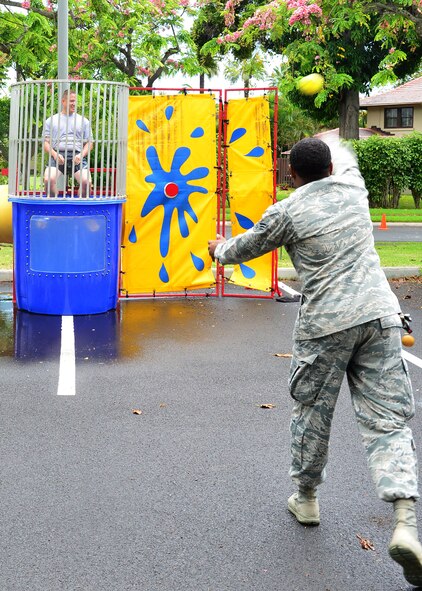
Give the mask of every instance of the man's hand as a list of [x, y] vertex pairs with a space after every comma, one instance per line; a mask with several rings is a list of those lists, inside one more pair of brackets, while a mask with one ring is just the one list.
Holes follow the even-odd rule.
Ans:
[[63, 165], [65, 161], [64, 156], [61, 154], [57, 152], [56, 154], [57, 154], [56, 162], [60, 165]]
[[217, 234], [217, 236], [216, 240], [212, 240], [208, 241], [208, 251], [213, 261], [215, 260], [214, 253], [217, 246], [219, 244], [226, 242], [226, 239], [219, 234]]
[[81, 162], [82, 158], [81, 154], [76, 154], [73, 160], [74, 162], [74, 164], [79, 165]]

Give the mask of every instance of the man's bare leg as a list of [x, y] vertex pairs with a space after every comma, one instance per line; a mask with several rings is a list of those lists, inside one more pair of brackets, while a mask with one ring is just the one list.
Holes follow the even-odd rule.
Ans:
[[45, 171], [44, 178], [44, 191], [47, 197], [56, 197], [57, 191], [57, 181], [59, 177], [62, 173], [55, 167], [47, 167]]
[[83, 169], [76, 172], [74, 176], [79, 185], [79, 191], [80, 197], [85, 198], [89, 196], [91, 188], [91, 179], [89, 171], [87, 169]]

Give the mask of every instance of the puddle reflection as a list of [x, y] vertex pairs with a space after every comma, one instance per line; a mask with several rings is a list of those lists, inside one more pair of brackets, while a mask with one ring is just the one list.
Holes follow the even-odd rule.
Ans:
[[[184, 300], [158, 300], [122, 301], [117, 309], [103, 314], [74, 316], [75, 352], [77, 361], [90, 359], [103, 361], [139, 357], [146, 351], [156, 348], [159, 342], [187, 343], [209, 337], [209, 327], [213, 312], [211, 301], [182, 299]], [[19, 360], [31, 361], [56, 359], [60, 356], [61, 340], [61, 316], [35, 314], [14, 308], [12, 300], [3, 297], [0, 301], [0, 357], [14, 357]]]
[[[61, 316], [57, 316], [33, 314], [25, 311], [15, 310], [15, 355], [16, 359], [35, 360], [41, 360], [54, 358], [60, 355], [61, 341]], [[119, 338], [118, 331], [119, 323], [117, 310], [102, 314], [94, 315], [74, 316], [75, 352], [76, 360], [86, 359], [107, 360], [118, 358], [118, 348]]]

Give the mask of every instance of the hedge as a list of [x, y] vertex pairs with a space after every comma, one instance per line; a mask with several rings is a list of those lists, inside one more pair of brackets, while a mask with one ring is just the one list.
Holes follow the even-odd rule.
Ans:
[[420, 207], [422, 192], [422, 133], [414, 132], [407, 136], [399, 138], [395, 137], [388, 138], [375, 135], [367, 139], [353, 141], [353, 146], [357, 154], [360, 169], [365, 181], [369, 196], [369, 203], [371, 207], [398, 208], [400, 196], [404, 189], [410, 189], [417, 209]]

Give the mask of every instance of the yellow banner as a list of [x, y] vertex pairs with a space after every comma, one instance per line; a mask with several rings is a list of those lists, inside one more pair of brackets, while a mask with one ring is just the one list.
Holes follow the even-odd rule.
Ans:
[[[254, 98], [228, 100], [228, 112], [227, 142], [228, 173], [232, 232], [233, 236], [244, 232], [255, 224], [261, 217], [263, 213], [273, 202], [273, 161], [272, 156], [269, 102], [267, 97], [253, 97]], [[273, 254], [269, 253], [263, 256], [243, 264], [235, 266], [231, 279], [233, 283], [261, 291], [271, 291], [272, 284]]]
[[215, 237], [217, 204], [216, 145], [216, 106], [214, 97], [207, 95], [188, 95], [167, 96], [132, 96], [129, 100], [127, 186], [127, 202], [125, 208], [125, 227], [122, 256], [122, 289], [129, 294], [157, 292], [173, 292], [212, 287], [215, 283], [207, 250], [208, 240]]

